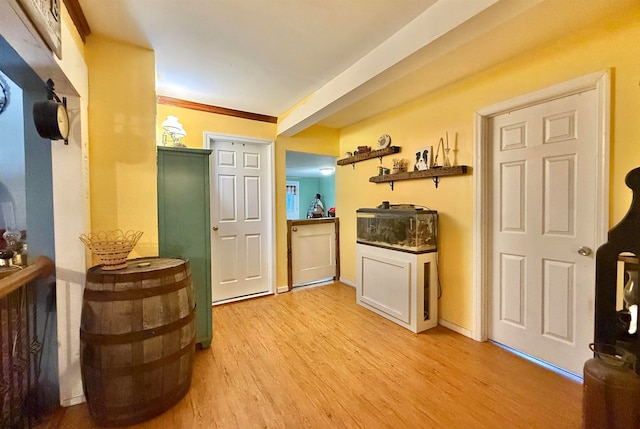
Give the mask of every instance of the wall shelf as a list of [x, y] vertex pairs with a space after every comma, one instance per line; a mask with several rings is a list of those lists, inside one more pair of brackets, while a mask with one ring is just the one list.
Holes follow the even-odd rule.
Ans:
[[467, 174], [468, 166], [462, 165], [460, 166], [431, 168], [427, 170], [411, 171], [399, 173], [374, 176], [369, 178], [369, 181], [373, 183], [389, 183], [393, 191], [395, 181], [427, 178], [429, 177], [433, 178], [436, 188], [438, 188], [439, 178], [443, 176], [451, 176]]
[[387, 155], [391, 155], [400, 152], [400, 146], [390, 146], [383, 149], [373, 150], [369, 152], [365, 153], [360, 153], [351, 157], [349, 157], [337, 160], [337, 164], [342, 166], [347, 165], [352, 165], [353, 169], [355, 167], [354, 163], [363, 161], [374, 158], [379, 158], [380, 162], [382, 162], [382, 157]]

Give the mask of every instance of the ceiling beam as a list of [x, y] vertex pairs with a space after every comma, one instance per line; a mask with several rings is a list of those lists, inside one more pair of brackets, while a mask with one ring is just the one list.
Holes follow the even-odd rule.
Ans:
[[[539, 3], [542, 0], [515, 0], [504, 3], [496, 0], [454, 0], [450, 1], [439, 1], [346, 70], [318, 90], [279, 119], [278, 128], [278, 135], [293, 135], [353, 104], [438, 58], [444, 56], [464, 43], [487, 31], [505, 20], [517, 15]], [[443, 39], [447, 39], [446, 49], [443, 48]]]

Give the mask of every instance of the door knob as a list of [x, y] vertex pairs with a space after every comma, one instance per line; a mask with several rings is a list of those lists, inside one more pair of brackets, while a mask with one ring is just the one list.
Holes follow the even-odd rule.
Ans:
[[295, 232], [297, 231], [297, 227], [292, 227], [292, 231]]
[[217, 226], [213, 226], [212, 230], [215, 231], [219, 230], [218, 229], [218, 227]]
[[592, 249], [586, 246], [582, 246], [576, 251], [582, 256], [588, 256], [592, 254]]

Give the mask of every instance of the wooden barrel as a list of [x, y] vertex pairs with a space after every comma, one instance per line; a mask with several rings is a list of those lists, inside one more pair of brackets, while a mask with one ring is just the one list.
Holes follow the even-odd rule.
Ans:
[[83, 301], [80, 332], [81, 370], [84, 391], [92, 417], [101, 426], [121, 426], [134, 424], [158, 415], [172, 406], [186, 394], [190, 387], [195, 346], [195, 304], [189, 262], [181, 259], [157, 258], [141, 258], [127, 261], [127, 267], [116, 271], [104, 271], [100, 265], [90, 268], [87, 273]]

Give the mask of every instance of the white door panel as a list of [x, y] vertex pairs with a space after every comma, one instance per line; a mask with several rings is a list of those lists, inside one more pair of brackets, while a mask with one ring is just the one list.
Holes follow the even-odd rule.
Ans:
[[525, 326], [525, 308], [526, 303], [525, 298], [526, 294], [525, 287], [525, 267], [526, 257], [521, 255], [505, 254], [500, 255], [501, 259], [500, 294], [501, 298], [500, 307], [500, 317], [502, 321], [521, 327]]
[[260, 234], [247, 234], [246, 237], [245, 249], [246, 247], [246, 279], [255, 279], [259, 278], [263, 275], [262, 258], [262, 238]]
[[292, 282], [295, 286], [331, 279], [336, 276], [336, 244], [335, 223], [318, 223], [312, 224], [296, 225], [295, 230], [291, 232]]
[[244, 206], [245, 208], [245, 221], [261, 221], [260, 208], [261, 208], [260, 201], [260, 189], [261, 185], [260, 181], [260, 177], [245, 177], [245, 196]]
[[213, 150], [212, 158], [212, 224], [214, 228], [212, 236], [212, 302], [221, 302], [269, 292], [271, 288], [268, 269], [270, 260], [268, 249], [270, 245], [268, 237], [270, 225], [267, 216], [270, 198], [268, 189], [269, 173], [266, 160], [270, 149], [267, 145], [249, 143], [234, 139], [210, 139], [210, 146]]
[[593, 298], [594, 256], [579, 256], [576, 250], [582, 246], [594, 247], [595, 232], [597, 99], [596, 90], [591, 90], [496, 116], [490, 120], [492, 147], [492, 192], [493, 196], [490, 258], [492, 264], [489, 338], [577, 374], [581, 373], [584, 362], [591, 354], [587, 344], [593, 340]]

